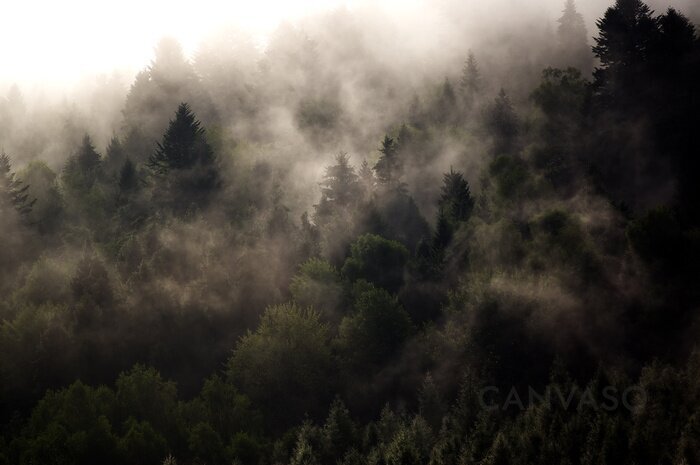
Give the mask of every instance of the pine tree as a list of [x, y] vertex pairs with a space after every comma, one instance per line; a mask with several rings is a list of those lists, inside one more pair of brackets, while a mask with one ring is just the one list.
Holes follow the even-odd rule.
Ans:
[[10, 158], [6, 153], [2, 152], [0, 155], [0, 212], [4, 212], [7, 209], [12, 208], [22, 215], [26, 215], [30, 213], [33, 205], [36, 200], [29, 200], [27, 191], [29, 186], [22, 183], [16, 176], [12, 169]]
[[379, 150], [382, 155], [374, 167], [374, 170], [380, 183], [392, 186], [399, 182], [401, 168], [398, 155], [398, 143], [387, 135], [382, 142], [382, 146]]
[[460, 83], [461, 92], [467, 109], [471, 109], [483, 88], [483, 84], [481, 75], [475, 55], [470, 51], [462, 71], [462, 77]]
[[488, 112], [486, 123], [488, 128], [495, 139], [494, 149], [497, 154], [510, 153], [514, 147], [516, 138], [518, 134], [518, 121], [517, 116], [509, 99], [504, 89], [501, 89], [498, 96], [495, 100]]
[[453, 234], [453, 227], [448, 218], [444, 210], [439, 210], [436, 228], [433, 238], [433, 250], [437, 253], [442, 253], [452, 240]]
[[63, 170], [62, 176], [62, 180], [65, 186], [77, 193], [85, 192], [91, 189], [95, 183], [99, 180], [102, 175], [102, 163], [101, 156], [97, 153], [89, 135], [85, 135], [81, 145], [77, 153], [70, 157]]
[[454, 225], [468, 220], [474, 208], [474, 200], [471, 195], [468, 183], [460, 172], [456, 172], [451, 168], [449, 173], [445, 173], [443, 177], [443, 183], [441, 196], [439, 202], [439, 207], [444, 213], [447, 219]]
[[355, 171], [354, 167], [350, 164], [348, 155], [341, 151], [335, 158], [336, 164], [326, 168], [324, 179], [320, 184], [323, 198], [337, 206], [342, 207], [346, 207], [357, 201], [359, 197], [359, 179]]
[[582, 41], [585, 42], [587, 39], [587, 33], [584, 21], [582, 16], [577, 10], [574, 0], [566, 0], [565, 7], [561, 17], [558, 20], [559, 25], [558, 26], [557, 33], [561, 41], [572, 45], [576, 45]]
[[457, 114], [457, 97], [453, 87], [449, 80], [446, 77], [441, 88], [437, 104], [435, 119], [441, 123], [453, 123]]
[[559, 66], [566, 67], [574, 67], [579, 69], [586, 75], [591, 72], [592, 60], [592, 56], [588, 41], [588, 34], [583, 17], [577, 10], [574, 0], [566, 0], [565, 6], [562, 15], [558, 20], [557, 34], [560, 50]]
[[599, 92], [603, 93], [610, 97], [615, 88], [625, 88], [633, 84], [637, 80], [650, 51], [650, 47], [658, 27], [649, 7], [640, 0], [617, 0], [614, 6], [608, 9], [603, 18], [598, 21], [599, 35], [595, 40], [596, 45], [592, 48], [595, 55], [600, 61], [600, 67], [594, 71], [595, 85]]
[[181, 103], [156, 150], [149, 159], [147, 164], [161, 192], [157, 195], [162, 203], [171, 207], [173, 211], [181, 213], [204, 205], [213, 193], [220, 185], [217, 158], [206, 139], [205, 131], [186, 103]]
[[126, 154], [123, 146], [120, 140], [117, 136], [113, 136], [107, 147], [104, 162], [104, 169], [106, 173], [111, 176], [118, 173], [126, 159]]
[[361, 186], [365, 194], [365, 198], [369, 198], [374, 190], [376, 181], [373, 171], [366, 159], [364, 159], [360, 167], [358, 175]]
[[137, 172], [134, 164], [131, 159], [127, 157], [122, 166], [120, 170], [119, 181], [119, 188], [121, 193], [127, 193], [135, 191], [139, 186], [139, 181]]

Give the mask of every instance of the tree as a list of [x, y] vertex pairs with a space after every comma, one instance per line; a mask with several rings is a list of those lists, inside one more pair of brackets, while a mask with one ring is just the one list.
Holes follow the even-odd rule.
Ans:
[[36, 199], [28, 216], [30, 221], [45, 238], [58, 238], [56, 232], [63, 218], [64, 208], [62, 195], [57, 181], [58, 175], [42, 161], [34, 160], [20, 173], [20, 178], [29, 188], [26, 192], [30, 198]]
[[376, 179], [373, 171], [366, 159], [364, 159], [360, 167], [358, 175], [360, 185], [364, 193], [364, 198], [369, 199], [374, 191], [376, 183]]
[[113, 136], [108, 144], [104, 160], [104, 171], [111, 176], [118, 174], [127, 157], [124, 147], [120, 140], [117, 136]]
[[341, 302], [343, 295], [343, 290], [340, 275], [336, 268], [326, 261], [316, 258], [312, 258], [301, 265], [298, 272], [292, 279], [290, 285], [290, 291], [295, 302], [303, 307], [311, 307], [316, 309], [332, 322], [335, 318], [335, 313]]
[[470, 192], [469, 186], [462, 173], [456, 172], [450, 167], [450, 172], [443, 175], [443, 185], [441, 191], [441, 196], [438, 203], [439, 207], [445, 214], [450, 222], [454, 225], [458, 223], [467, 221], [470, 217], [474, 207], [474, 200]]
[[148, 165], [161, 191], [158, 200], [176, 213], [184, 213], [193, 207], [200, 208], [206, 205], [214, 191], [220, 186], [217, 158], [206, 139], [205, 131], [186, 103], [181, 103], [156, 150], [149, 159]]
[[380, 183], [390, 186], [396, 186], [400, 181], [401, 171], [402, 167], [398, 155], [398, 143], [393, 139], [386, 135], [379, 150], [382, 155], [381, 156], [373, 168]]
[[29, 185], [23, 185], [22, 181], [18, 179], [12, 169], [11, 162], [8, 155], [3, 152], [0, 155], [0, 214], [11, 208], [22, 215], [28, 215], [31, 211], [36, 199], [30, 200], [28, 192]]
[[486, 117], [486, 125], [494, 139], [494, 151], [498, 154], [507, 154], [513, 151], [518, 133], [518, 119], [511, 102], [504, 89], [501, 89], [498, 95], [487, 112]]
[[460, 89], [466, 106], [468, 110], [474, 107], [476, 100], [483, 88], [483, 84], [481, 75], [476, 58], [473, 52], [470, 51], [462, 71], [462, 75], [460, 83]]
[[301, 308], [294, 304], [282, 304], [266, 308], [256, 332], [250, 332], [240, 339], [228, 363], [228, 378], [264, 410], [266, 420], [272, 428], [285, 428], [301, 420], [305, 414], [316, 416], [324, 413], [332, 386], [328, 383], [332, 368], [328, 328], [321, 320], [320, 315], [314, 310]]
[[344, 318], [340, 325], [338, 339], [340, 348], [348, 361], [356, 369], [363, 369], [367, 367], [377, 367], [396, 355], [411, 331], [412, 325], [410, 318], [396, 298], [383, 289], [374, 286], [365, 282], [356, 284], [356, 296], [352, 313]]
[[118, 185], [121, 194], [129, 194], [139, 188], [139, 180], [135, 165], [128, 156], [123, 163], [119, 173], [119, 181]]
[[340, 152], [335, 158], [336, 164], [326, 168], [326, 170], [323, 181], [320, 183], [322, 195], [321, 202], [314, 206], [316, 210], [315, 218], [326, 216], [340, 210], [350, 207], [358, 202], [361, 197], [361, 190], [358, 178], [354, 168], [349, 162], [349, 158], [346, 153]]
[[[447, 124], [452, 123], [456, 120], [457, 114], [457, 97], [453, 87], [449, 80], [446, 77], [440, 89], [434, 110], [435, 112], [435, 121], [442, 124]], [[399, 139], [399, 148], [402, 145]]]
[[651, 44], [657, 28], [656, 20], [652, 16], [650, 8], [640, 0], [617, 0], [614, 6], [609, 8], [601, 19], [596, 23], [599, 29], [599, 36], [595, 39], [594, 54], [600, 61], [600, 67], [594, 71], [594, 84], [598, 92], [610, 99], [617, 95], [614, 90], [622, 89], [632, 98], [639, 98], [634, 92], [640, 72], [643, 72], [643, 65], [649, 55]]
[[565, 6], [562, 15], [558, 20], [557, 36], [560, 49], [559, 65], [563, 67], [575, 67], [581, 70], [584, 74], [588, 75], [591, 71], [592, 63], [592, 56], [588, 41], [588, 34], [583, 17], [577, 10], [574, 0], [566, 0]]
[[407, 262], [409, 254], [407, 249], [401, 244], [373, 234], [366, 234], [359, 237], [351, 246], [351, 251], [342, 268], [343, 275], [352, 281], [363, 279], [375, 284], [391, 292], [397, 292], [403, 284], [404, 274], [404, 268]]
[[87, 193], [102, 176], [102, 162], [100, 154], [97, 153], [89, 135], [86, 134], [83, 138], [81, 145], [77, 152], [69, 158], [63, 170], [62, 177], [63, 184], [74, 194], [79, 195]]

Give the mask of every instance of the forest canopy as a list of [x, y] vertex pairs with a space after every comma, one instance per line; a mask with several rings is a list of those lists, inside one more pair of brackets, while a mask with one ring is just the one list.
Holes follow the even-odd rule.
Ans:
[[655, 10], [641, 0], [618, 0], [599, 12], [593, 31], [574, 0], [564, 1], [559, 19], [494, 36], [493, 43], [450, 43], [442, 64], [388, 62], [372, 21], [363, 24], [362, 12], [340, 9], [305, 24], [283, 23], [262, 50], [240, 32], [209, 39], [190, 58], [176, 40], [165, 37], [122, 95], [109, 85], [85, 99], [91, 103], [58, 109], [13, 87], [0, 100], [0, 341], [0, 464], [203, 464], [290, 465], [700, 464], [700, 162], [700, 31], [680, 9]]

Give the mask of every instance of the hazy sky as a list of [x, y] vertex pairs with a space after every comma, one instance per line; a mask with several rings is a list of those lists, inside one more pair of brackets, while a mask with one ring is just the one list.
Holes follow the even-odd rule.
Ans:
[[[180, 40], [187, 51], [192, 52], [201, 38], [214, 28], [231, 25], [241, 27], [261, 40], [283, 20], [295, 20], [307, 15], [345, 5], [351, 7], [358, 2], [351, 0], [228, 0], [132, 0], [110, 1], [84, 0], [9, 0], [1, 2], [0, 49], [0, 80], [52, 82], [70, 80], [87, 73], [104, 72], [116, 68], [141, 68], [151, 58], [153, 45], [165, 34]], [[397, 0], [383, 0], [384, 5], [406, 3]]]
[[[394, 18], [412, 14], [410, 23], [413, 28], [432, 13], [437, 3], [455, 1], [468, 13], [496, 18], [518, 13], [524, 9], [539, 10], [554, 19], [565, 0], [281, 0], [122, 0], [118, 1], [82, 0], [0, 0], [0, 83], [20, 82], [24, 85], [53, 86], [76, 81], [78, 77], [120, 69], [133, 71], [144, 67], [150, 61], [153, 47], [160, 37], [167, 35], [178, 38], [188, 53], [192, 53], [201, 39], [211, 30], [225, 26], [235, 25], [251, 33], [263, 44], [266, 35], [285, 19], [295, 21], [304, 16], [339, 7], [369, 9], [378, 7], [391, 10]], [[590, 24], [614, 0], [578, 0], [579, 8]], [[677, 4], [698, 10], [699, 0], [667, 0], [669, 4]], [[657, 7], [665, 0], [653, 0]]]

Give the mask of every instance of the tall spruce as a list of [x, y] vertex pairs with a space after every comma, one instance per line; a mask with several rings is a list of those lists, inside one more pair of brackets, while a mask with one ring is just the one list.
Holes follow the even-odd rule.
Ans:
[[22, 215], [26, 215], [30, 213], [35, 200], [29, 200], [29, 196], [27, 192], [29, 186], [22, 183], [16, 176], [12, 169], [11, 161], [9, 157], [6, 153], [2, 152], [0, 155], [0, 213], [8, 209], [14, 209]]
[[216, 155], [207, 141], [204, 128], [186, 103], [181, 103], [178, 108], [155, 152], [150, 157], [147, 164], [158, 187], [156, 195], [157, 199], [170, 206], [174, 212], [184, 212], [205, 205], [221, 183]]
[[460, 83], [460, 89], [467, 109], [471, 109], [474, 105], [480, 93], [483, 89], [483, 83], [477, 60], [473, 52], [470, 50], [462, 71], [462, 75]]

